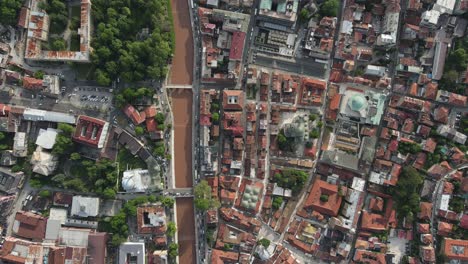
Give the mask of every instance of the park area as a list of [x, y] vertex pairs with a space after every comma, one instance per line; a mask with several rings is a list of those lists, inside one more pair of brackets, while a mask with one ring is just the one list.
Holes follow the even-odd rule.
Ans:
[[193, 84], [193, 68], [194, 54], [191, 21], [190, 21], [188, 1], [184, 0], [171, 0], [175, 34], [175, 53], [172, 62], [172, 66], [170, 78], [170, 84], [187, 85]]

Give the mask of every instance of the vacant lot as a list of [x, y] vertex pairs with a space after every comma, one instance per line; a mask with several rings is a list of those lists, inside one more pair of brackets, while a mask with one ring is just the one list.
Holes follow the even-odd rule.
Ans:
[[170, 84], [179, 84], [183, 85], [192, 84], [193, 80], [193, 43], [191, 23], [189, 13], [190, 11], [187, 0], [171, 0], [173, 19], [174, 19], [175, 41], [176, 46], [172, 66], [170, 80]]
[[193, 186], [192, 169], [192, 114], [192, 90], [188, 89], [175, 89], [171, 91], [172, 103], [172, 109], [174, 117], [174, 148], [175, 178], [175, 188], [189, 188]]
[[196, 263], [195, 244], [195, 226], [194, 211], [193, 198], [177, 198], [176, 201], [177, 223], [178, 231], [179, 257], [179, 263]]

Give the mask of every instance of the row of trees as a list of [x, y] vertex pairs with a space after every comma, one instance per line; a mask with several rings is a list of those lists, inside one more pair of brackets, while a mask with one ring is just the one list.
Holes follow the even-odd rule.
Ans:
[[[119, 0], [94, 0], [93, 5], [93, 15], [96, 27], [96, 34], [92, 44], [94, 51], [91, 58], [96, 70], [96, 80], [102, 85], [110, 85], [111, 81], [119, 77], [128, 82], [133, 82], [148, 79], [158, 79], [164, 77], [167, 72], [168, 59], [172, 56], [174, 48], [174, 40], [173, 25], [170, 8], [170, 2], [166, 0], [131, 1]], [[142, 29], [148, 29], [149, 33], [142, 31]]]

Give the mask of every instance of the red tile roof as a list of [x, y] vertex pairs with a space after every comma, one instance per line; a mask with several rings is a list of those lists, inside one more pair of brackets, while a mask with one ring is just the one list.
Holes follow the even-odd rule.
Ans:
[[[326, 182], [321, 180], [316, 180], [313, 185], [310, 192], [308, 197], [303, 207], [308, 207], [323, 214], [331, 216], [336, 216], [341, 205], [342, 197], [338, 193], [338, 186]], [[325, 196], [329, 199], [326, 201], [322, 201], [320, 196]]]
[[18, 229], [14, 231], [17, 236], [34, 240], [42, 241], [44, 239], [45, 235], [47, 219], [39, 215], [30, 212], [18, 211], [15, 217], [15, 221], [19, 221]]
[[123, 110], [126, 115], [130, 118], [135, 125], [138, 125], [144, 122], [146, 117], [144, 112], [141, 113], [132, 106], [132, 105], [129, 104], [125, 106]]
[[442, 248], [446, 257], [450, 260], [455, 260], [468, 261], [468, 240], [460, 240], [456, 239], [444, 238], [443, 242], [442, 243]]
[[77, 120], [76, 125], [75, 131], [73, 135], [73, 139], [78, 142], [84, 144], [94, 147], [104, 147], [99, 145], [99, 143], [104, 144], [100, 136], [106, 136], [107, 132], [106, 121], [87, 116], [80, 115]]
[[157, 112], [156, 106], [152, 105], [147, 107], [146, 107], [144, 111], [145, 112], [145, 116], [148, 120], [148, 118], [152, 118], [156, 116]]
[[244, 94], [242, 90], [224, 90], [223, 93], [223, 108], [225, 111], [228, 110], [242, 110], [244, 106]]
[[432, 203], [425, 202], [421, 202], [420, 205], [420, 211], [418, 214], [418, 218], [422, 220], [429, 220], [431, 219], [432, 211]]
[[443, 236], [449, 236], [452, 230], [453, 226], [453, 224], [445, 222], [439, 221], [438, 228], [438, 230], [437, 234]]
[[23, 80], [23, 87], [27, 89], [33, 90], [37, 90], [42, 89], [43, 81], [40, 79], [38, 79], [30, 77], [24, 77]]
[[211, 263], [214, 264], [236, 263], [238, 263], [239, 255], [239, 253], [230, 251], [224, 251], [216, 249], [214, 249], [212, 250], [211, 259]]
[[387, 222], [384, 217], [383, 215], [378, 214], [370, 213], [366, 211], [362, 211], [361, 226], [362, 229], [368, 231], [378, 232], [383, 231], [387, 229]]
[[155, 119], [153, 118], [148, 118], [150, 119], [146, 119], [146, 127], [148, 132], [153, 132], [157, 131], [157, 123]]
[[246, 34], [244, 32], [238, 31], [233, 32], [233, 33], [230, 50], [229, 57], [230, 60], [240, 60], [242, 59], [244, 46]]

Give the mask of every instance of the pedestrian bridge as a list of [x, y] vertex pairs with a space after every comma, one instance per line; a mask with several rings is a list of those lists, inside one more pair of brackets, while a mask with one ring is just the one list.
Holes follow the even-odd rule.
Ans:
[[168, 84], [167, 86], [166, 84], [166, 89], [192, 89], [192, 85], [176, 85]]

